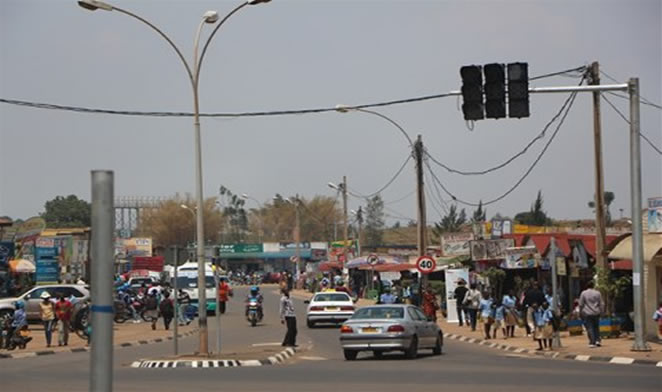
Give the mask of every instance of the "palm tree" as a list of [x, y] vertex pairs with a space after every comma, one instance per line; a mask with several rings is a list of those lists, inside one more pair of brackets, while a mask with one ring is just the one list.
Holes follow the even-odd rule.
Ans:
[[[606, 219], [606, 225], [610, 227], [612, 220], [612, 218], [610, 210], [610, 206], [615, 199], [615, 195], [613, 192], [609, 191], [605, 191], [604, 194], [605, 211]], [[589, 201], [588, 204], [589, 208], [593, 208], [594, 209], [596, 205], [595, 201]]]

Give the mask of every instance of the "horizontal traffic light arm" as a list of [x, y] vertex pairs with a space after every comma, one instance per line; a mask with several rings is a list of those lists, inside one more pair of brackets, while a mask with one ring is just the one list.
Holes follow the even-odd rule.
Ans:
[[[533, 87], [528, 89], [529, 93], [533, 94], [536, 93], [554, 93], [577, 92], [594, 92], [619, 91], [628, 92], [628, 84], [611, 84], [609, 85], [594, 85], [547, 87]], [[449, 96], [461, 96], [462, 94], [460, 90], [453, 90], [445, 94]]]

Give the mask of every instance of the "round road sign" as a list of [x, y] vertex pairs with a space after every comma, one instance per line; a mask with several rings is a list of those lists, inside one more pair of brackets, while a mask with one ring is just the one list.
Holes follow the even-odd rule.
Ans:
[[376, 265], [379, 261], [379, 257], [375, 254], [370, 254], [367, 258], [367, 263], [372, 266]]
[[418, 258], [416, 265], [418, 270], [423, 274], [428, 274], [432, 272], [433, 272], [436, 267], [436, 263], [434, 259], [432, 257], [426, 256], [422, 256]]

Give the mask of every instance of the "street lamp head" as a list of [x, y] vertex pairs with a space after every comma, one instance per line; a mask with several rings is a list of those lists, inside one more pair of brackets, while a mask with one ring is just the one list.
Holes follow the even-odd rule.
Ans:
[[213, 11], [211, 10], [206, 12], [205, 12], [203, 16], [205, 22], [211, 24], [212, 24], [218, 21], [219, 19], [219, 17], [217, 11]]
[[184, 209], [190, 209], [187, 205], [183, 204], [181, 204], [180, 207]]
[[244, 199], [249, 199], [250, 196], [246, 193], [242, 193], [244, 194], [241, 194], [241, 197]]
[[272, 0], [247, 0], [247, 4], [252, 5], [256, 5], [262, 3], [267, 3], [271, 1]]
[[357, 215], [357, 211], [352, 209], [351, 211], [350, 209], [350, 213], [354, 215]]
[[327, 185], [331, 188], [337, 190], [339, 190], [339, 187], [335, 184], [331, 182], [330, 181]]
[[96, 0], [79, 0], [78, 3], [79, 6], [88, 10], [93, 11], [100, 9], [108, 11], [112, 11], [113, 7], [109, 4]]
[[341, 113], [345, 113], [349, 112], [352, 108], [350, 106], [343, 104], [339, 104], [335, 106], [335, 110]]

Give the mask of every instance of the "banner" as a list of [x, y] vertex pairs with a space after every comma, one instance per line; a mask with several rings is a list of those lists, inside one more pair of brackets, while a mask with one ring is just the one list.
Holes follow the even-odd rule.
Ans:
[[115, 257], [118, 259], [126, 259], [137, 256], [148, 257], [152, 256], [152, 238], [133, 238], [119, 239], [119, 238], [115, 240]]
[[447, 269], [445, 273], [446, 301], [447, 305], [447, 322], [455, 323], [459, 322], [456, 306], [457, 302], [454, 291], [457, 286], [457, 280], [462, 279], [469, 284], [469, 273], [467, 269]]
[[497, 239], [495, 240], [474, 240], [470, 242], [471, 252], [471, 257], [473, 261], [482, 260], [495, 260], [505, 258], [505, 249], [514, 247], [514, 239]]
[[139, 256], [134, 258], [133, 262], [131, 264], [131, 270], [148, 270], [158, 272], [162, 272], [164, 268], [164, 256], [146, 257]]
[[662, 233], [662, 197], [658, 197], [654, 198], [648, 198], [648, 233]]
[[452, 234], [442, 234], [441, 238], [442, 254], [444, 256], [452, 256], [469, 255], [471, 251], [470, 250], [470, 242], [474, 237], [472, 233], [456, 233]]
[[540, 256], [535, 246], [528, 246], [526, 247], [513, 247], [505, 249], [505, 256], [504, 260], [501, 264], [501, 267], [505, 269], [512, 269], [535, 268], [539, 265]]

